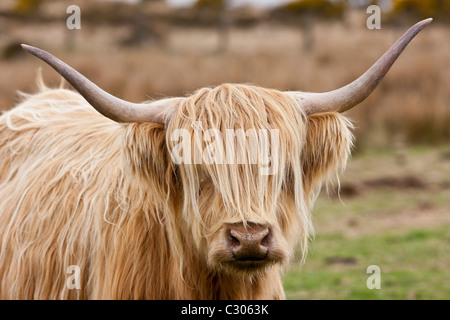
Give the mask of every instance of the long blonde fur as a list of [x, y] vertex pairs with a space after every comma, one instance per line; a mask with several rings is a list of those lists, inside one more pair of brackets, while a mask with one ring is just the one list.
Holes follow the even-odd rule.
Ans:
[[[283, 299], [284, 294], [281, 282], [282, 267], [291, 259], [297, 245], [304, 259], [313, 230], [310, 212], [322, 182], [346, 164], [352, 142], [351, 125], [342, 115], [334, 113], [319, 114], [306, 117], [293, 100], [280, 92], [249, 85], [224, 84], [215, 88], [201, 89], [181, 103], [167, 127], [148, 123], [118, 124], [97, 113], [79, 94], [69, 90], [41, 88], [41, 92], [26, 97], [25, 101], [0, 117], [0, 273], [0, 299]], [[170, 151], [174, 143], [169, 136], [174, 130], [182, 128], [192, 132], [200, 122], [203, 129], [214, 128], [222, 129], [280, 129], [279, 169], [275, 175], [262, 176], [258, 174], [259, 164], [173, 164]], [[251, 222], [271, 224], [278, 239], [276, 243], [282, 262], [256, 272], [236, 272], [229, 270], [213, 258], [220, 250], [223, 223]], [[68, 289], [68, 266], [78, 266], [81, 273], [81, 289]]]

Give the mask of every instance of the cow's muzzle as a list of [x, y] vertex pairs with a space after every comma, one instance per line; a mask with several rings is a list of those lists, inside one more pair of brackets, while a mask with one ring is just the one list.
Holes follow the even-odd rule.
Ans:
[[244, 223], [235, 223], [227, 225], [225, 233], [223, 234], [224, 240], [224, 246], [223, 251], [225, 259], [221, 261], [232, 270], [248, 272], [253, 272], [261, 270], [270, 265], [275, 264], [284, 260], [284, 255], [277, 247], [273, 231], [270, 226], [251, 222]]
[[268, 255], [271, 248], [272, 240], [272, 233], [269, 227], [265, 225], [261, 225], [252, 223], [245, 225], [241, 223], [230, 225], [227, 234], [226, 244], [230, 251], [232, 256], [236, 261], [247, 262], [261, 261], [265, 260]]
[[237, 222], [235, 223], [225, 223], [217, 234], [213, 237], [208, 254], [208, 263], [210, 267], [233, 273], [237, 272], [252, 273], [262, 271], [269, 266], [286, 263], [290, 255], [287, 243], [278, 229], [274, 226], [267, 224], [252, 222]]

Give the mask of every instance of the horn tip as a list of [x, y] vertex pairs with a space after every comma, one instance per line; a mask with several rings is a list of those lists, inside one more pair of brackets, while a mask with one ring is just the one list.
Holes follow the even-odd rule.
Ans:
[[22, 49], [31, 54], [44, 61], [52, 66], [52, 65], [50, 62], [49, 64], [49, 60], [55, 60], [57, 59], [47, 52], [39, 48], [25, 44], [21, 44]]
[[21, 45], [22, 49], [32, 54], [36, 54], [34, 53], [39, 50], [38, 48], [25, 44], [22, 43]]
[[433, 20], [433, 18], [429, 18], [418, 22], [412, 27], [411, 26], [410, 30], [414, 31], [414, 36], [423, 29], [430, 24]]
[[24, 50], [28, 50], [32, 47], [26, 44], [22, 43], [21, 46]]
[[427, 18], [429, 19], [425, 19], [419, 22], [418, 24], [419, 24], [425, 27], [426, 26], [430, 24], [433, 20], [433, 18]]

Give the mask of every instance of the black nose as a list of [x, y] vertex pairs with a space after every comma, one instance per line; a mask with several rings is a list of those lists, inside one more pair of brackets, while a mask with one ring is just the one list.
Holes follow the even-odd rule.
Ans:
[[234, 259], [241, 261], [253, 261], [264, 260], [269, 252], [272, 241], [272, 236], [270, 228], [268, 226], [254, 223], [248, 223], [245, 225], [242, 223], [235, 223], [237, 224], [232, 224], [228, 230], [227, 239], [227, 244], [231, 251]]

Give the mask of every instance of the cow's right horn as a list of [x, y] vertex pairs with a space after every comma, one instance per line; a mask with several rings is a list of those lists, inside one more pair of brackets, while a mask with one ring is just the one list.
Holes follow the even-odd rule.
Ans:
[[134, 122], [139, 122], [166, 123], [174, 109], [176, 102], [184, 98], [179, 98], [165, 99], [149, 103], [138, 104], [125, 101], [114, 96], [104, 91], [77, 71], [49, 53], [38, 48], [22, 44], [22, 48], [47, 63], [71, 84], [95, 109], [105, 116], [117, 122], [125, 123]]
[[431, 23], [433, 19], [429, 18], [416, 24], [407, 31], [372, 67], [356, 80], [349, 84], [339, 89], [324, 93], [314, 93], [290, 91], [286, 93], [294, 98], [307, 114], [311, 114], [323, 112], [342, 112], [347, 111], [361, 102], [373, 91], [408, 44], [424, 27]]

